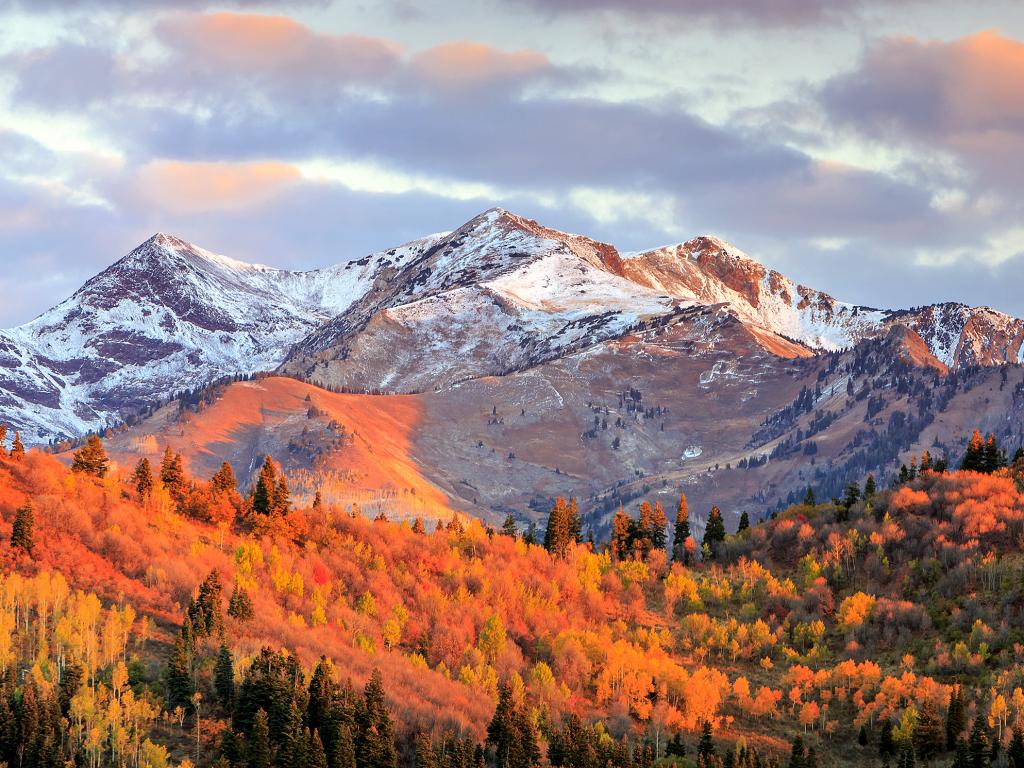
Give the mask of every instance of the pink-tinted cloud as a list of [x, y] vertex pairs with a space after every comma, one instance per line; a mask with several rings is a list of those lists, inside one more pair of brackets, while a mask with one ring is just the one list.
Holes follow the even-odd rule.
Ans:
[[1006, 37], [992, 30], [953, 41], [924, 41], [909, 37], [889, 39], [872, 47], [855, 70], [831, 80], [822, 91], [823, 100], [834, 118], [875, 136], [919, 143], [952, 153], [982, 180], [1020, 190], [1024, 168], [1024, 43]]
[[409, 64], [422, 79], [441, 88], [464, 88], [532, 77], [553, 72], [552, 64], [546, 56], [536, 51], [526, 50], [510, 52], [502, 51], [481, 43], [470, 41], [461, 41], [442, 44], [414, 55]]
[[145, 164], [138, 172], [132, 184], [139, 194], [159, 210], [174, 214], [244, 209], [265, 202], [285, 192], [300, 180], [300, 173], [294, 166], [277, 162], [192, 162], [173, 160], [157, 160]]
[[288, 17], [223, 12], [204, 15], [185, 15], [162, 21], [156, 26], [156, 35], [172, 50], [175, 65], [197, 71], [287, 79], [298, 87], [301, 79], [330, 80], [338, 82], [378, 80], [392, 75], [400, 64], [402, 51], [399, 45], [389, 40], [358, 35], [337, 35], [318, 33]]

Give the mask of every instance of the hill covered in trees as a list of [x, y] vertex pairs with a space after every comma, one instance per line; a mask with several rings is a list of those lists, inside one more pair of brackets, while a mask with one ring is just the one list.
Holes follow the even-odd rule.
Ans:
[[916, 457], [892, 488], [864, 479], [833, 500], [817, 504], [813, 488], [803, 502], [730, 535], [716, 509], [701, 532], [691, 529], [687, 499], [642, 501], [619, 509], [608, 537], [588, 532], [584, 500], [558, 500], [542, 526], [521, 530], [512, 516], [501, 529], [455, 515], [441, 521], [371, 519], [350, 507], [293, 501], [289, 475], [267, 459], [253, 484], [239, 487], [229, 464], [207, 478], [189, 476], [175, 451], [128, 465], [109, 462], [102, 440], [88, 440], [66, 464], [38, 451], [0, 456], [0, 759], [13, 766], [99, 765], [338, 766], [648, 766], [659, 762], [705, 766], [1020, 765], [1024, 719], [1024, 557], [1019, 552], [1024, 526], [1024, 462], [977, 434], [963, 471], [944, 470], [929, 456]]

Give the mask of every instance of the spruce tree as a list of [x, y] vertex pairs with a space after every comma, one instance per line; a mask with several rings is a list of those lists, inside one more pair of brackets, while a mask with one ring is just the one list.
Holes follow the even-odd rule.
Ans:
[[877, 490], [876, 482], [873, 474], [869, 473], [866, 480], [863, 495], [864, 498], [869, 500], [874, 497]]
[[816, 499], [814, 491], [812, 487], [808, 486], [803, 502], [804, 505], [811, 506], [816, 506]]
[[252, 602], [246, 590], [236, 583], [229, 599], [229, 604], [227, 614], [236, 620], [243, 622], [251, 620], [254, 615], [254, 610]]
[[566, 555], [571, 535], [571, 525], [569, 509], [565, 497], [558, 497], [549, 515], [544, 540], [544, 546], [553, 556], [562, 557]]
[[20, 436], [20, 432], [16, 430], [12, 446], [10, 456], [13, 459], [19, 461], [25, 457], [26, 450]]
[[290, 496], [285, 474], [280, 472], [274, 491], [272, 507], [274, 516], [286, 516], [291, 510]]
[[133, 484], [141, 499], [146, 500], [151, 496], [154, 485], [154, 481], [151, 466], [149, 460], [144, 457], [137, 464], [133, 473]]
[[319, 734], [318, 730], [313, 730], [306, 751], [306, 761], [305, 765], [309, 768], [328, 768], [328, 763], [324, 747]]
[[1014, 726], [1012, 733], [1012, 737], [1007, 752], [1007, 761], [1010, 768], [1024, 768], [1024, 733], [1019, 726]]
[[215, 473], [211, 479], [211, 488], [215, 491], [223, 493], [230, 493], [237, 490], [237, 480], [233, 470], [232, 466], [229, 462], [224, 461], [219, 470]]
[[792, 743], [790, 757], [787, 768], [807, 768], [806, 761], [806, 752], [804, 743], [802, 738], [798, 733], [795, 737]]
[[672, 552], [672, 561], [689, 565], [689, 555], [686, 549], [686, 542], [690, 535], [688, 504], [685, 494], [681, 494], [675, 521]]
[[968, 740], [968, 750], [970, 765], [974, 768], [989, 768], [991, 751], [988, 726], [983, 716], [979, 713], [974, 722]]
[[961, 470], [982, 472], [984, 468], [984, 462], [985, 444], [980, 431], [976, 429], [973, 433], [968, 444], [966, 452], [960, 466]]
[[705, 720], [702, 725], [701, 735], [698, 742], [697, 751], [698, 759], [707, 762], [716, 756], [717, 750], [713, 737], [712, 727], [710, 721]]
[[31, 557], [34, 553], [34, 514], [31, 502], [27, 502], [17, 510], [10, 540], [12, 548], [21, 550]]
[[6, 444], [8, 429], [7, 425], [3, 423], [0, 423], [0, 456], [5, 456], [7, 452], [6, 448]]
[[186, 481], [181, 454], [175, 454], [168, 445], [165, 450], [161, 466], [161, 483], [170, 495], [175, 504], [179, 506], [183, 503], [186, 490]]
[[109, 468], [109, 460], [102, 442], [98, 435], [90, 433], [84, 446], [73, 454], [72, 471], [101, 478], [105, 476]]
[[912, 742], [917, 755], [924, 763], [928, 762], [943, 750], [945, 740], [942, 722], [934, 704], [930, 699], [925, 699], [918, 712], [918, 719], [912, 734]]
[[165, 668], [165, 677], [167, 692], [167, 709], [172, 710], [179, 706], [188, 711], [192, 706], [192, 695], [194, 691], [191, 666], [191, 654], [190, 643], [184, 626], [173, 646]]
[[878, 750], [880, 756], [884, 758], [896, 755], [896, 748], [893, 733], [893, 726], [892, 721], [887, 718], [882, 721]]
[[741, 515], [739, 520], [737, 532], [742, 532], [749, 529], [750, 525], [749, 518], [747, 511], [743, 511]]
[[624, 511], [621, 504], [612, 521], [611, 548], [611, 555], [617, 560], [627, 560], [633, 552], [633, 521]]
[[356, 758], [355, 743], [351, 728], [347, 725], [342, 723], [337, 725], [332, 744], [329, 763], [332, 768], [356, 768]]
[[263, 464], [252, 495], [252, 508], [254, 513], [267, 516], [273, 514], [277, 481], [276, 470], [271, 456], [267, 455]]
[[222, 644], [219, 650], [214, 671], [214, 684], [218, 701], [225, 711], [230, 712], [233, 706], [235, 694], [234, 661], [232, 653], [226, 645]]
[[321, 492], [318, 488], [315, 493], [313, 501], [311, 505], [312, 511], [318, 513], [322, 511], [323, 507], [323, 501]]
[[425, 527], [423, 521], [421, 517], [417, 516], [414, 521], [412, 528], [413, 533], [420, 535], [425, 535]]
[[717, 506], [713, 506], [710, 512], [706, 526], [702, 544], [707, 545], [710, 550], [713, 559], [717, 554], [717, 548], [725, 539], [726, 534], [723, 517], [720, 510]]
[[950, 751], [954, 749], [965, 727], [965, 708], [962, 687], [958, 684], [951, 690], [949, 698], [945, 725], [946, 749]]
[[667, 528], [668, 520], [660, 501], [656, 501], [653, 510], [652, 515], [650, 536], [652, 545], [654, 549], [665, 550], [667, 543]]
[[517, 536], [517, 526], [514, 514], [510, 511], [506, 517], [502, 527], [502, 534], [515, 539]]
[[397, 754], [394, 739], [394, 728], [390, 713], [386, 706], [381, 673], [375, 668], [365, 688], [359, 719], [360, 732], [356, 741], [356, 759], [360, 768], [394, 768], [397, 764]]
[[252, 728], [246, 743], [246, 760], [247, 768], [271, 768], [271, 751], [269, 725], [267, 712], [261, 708], [255, 714]]

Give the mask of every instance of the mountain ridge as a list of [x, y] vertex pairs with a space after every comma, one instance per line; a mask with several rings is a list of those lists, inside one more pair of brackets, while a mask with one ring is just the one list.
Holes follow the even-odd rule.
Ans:
[[28, 323], [0, 333], [0, 415], [33, 442], [78, 435], [111, 424], [178, 391], [198, 387], [225, 376], [276, 370], [330, 387], [369, 391], [404, 392], [440, 389], [478, 376], [499, 376], [643, 330], [687, 322], [689, 307], [722, 306], [750, 328], [764, 348], [785, 357], [834, 351], [882, 334], [895, 323], [912, 329], [946, 368], [1020, 362], [1024, 322], [989, 308], [946, 303], [904, 310], [881, 310], [841, 302], [825, 292], [800, 285], [717, 237], [704, 236], [646, 251], [621, 254], [614, 246], [580, 235], [560, 232], [500, 208], [489, 209], [452, 231], [432, 235], [352, 261], [313, 270], [297, 271], [246, 263], [202, 248], [160, 231], [88, 281], [70, 297]]

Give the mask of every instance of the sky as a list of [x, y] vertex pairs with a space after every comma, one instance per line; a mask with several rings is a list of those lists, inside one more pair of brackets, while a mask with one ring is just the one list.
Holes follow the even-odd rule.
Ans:
[[1024, 316], [1024, 6], [1017, 0], [551, 0], [234, 0], [0, 0], [0, 328], [27, 322], [159, 230], [241, 260], [300, 270], [341, 262], [458, 225], [495, 205], [559, 229], [583, 233], [629, 252], [713, 233], [802, 283], [861, 304], [900, 308], [953, 299]]

